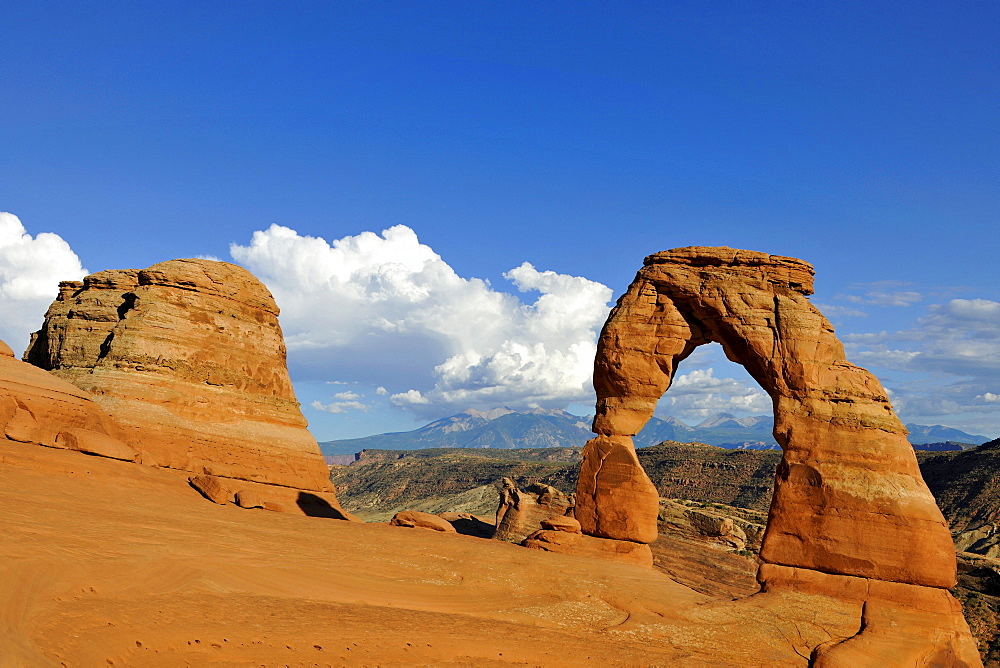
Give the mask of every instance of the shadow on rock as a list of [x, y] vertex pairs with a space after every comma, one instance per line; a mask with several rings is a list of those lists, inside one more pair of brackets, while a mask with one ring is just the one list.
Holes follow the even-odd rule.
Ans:
[[491, 538], [494, 536], [495, 528], [494, 524], [472, 514], [466, 513], [445, 512], [439, 514], [439, 517], [448, 521], [459, 534], [482, 538]]
[[323, 498], [314, 494], [302, 491], [298, 495], [296, 502], [298, 506], [305, 515], [312, 517], [320, 517], [345, 520], [349, 518]]

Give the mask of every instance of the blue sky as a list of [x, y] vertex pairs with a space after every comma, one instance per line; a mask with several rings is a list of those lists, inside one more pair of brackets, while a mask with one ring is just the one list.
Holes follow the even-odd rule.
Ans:
[[[727, 245], [804, 258], [818, 269], [816, 302], [834, 322], [854, 361], [874, 370], [892, 392], [903, 419], [1000, 437], [1000, 292], [996, 276], [1000, 172], [1000, 6], [991, 2], [648, 3], [394, 2], [288, 3], [11, 3], [0, 9], [6, 30], [0, 60], [0, 209], [18, 216], [32, 244], [8, 229], [7, 251], [0, 245], [0, 296], [11, 314], [4, 335], [17, 341], [43, 313], [47, 286], [72, 271], [145, 266], [173, 257], [209, 256], [242, 262], [264, 278], [284, 308], [292, 373], [308, 419], [321, 440], [410, 427], [437, 416], [492, 402], [587, 409], [578, 371], [607, 306], [600, 285], [620, 295], [647, 253], [687, 245]], [[710, 409], [759, 409], [750, 380], [709, 348], [687, 364], [691, 374], [663, 409], [693, 421]], [[423, 257], [386, 284], [389, 268]], [[349, 276], [322, 263], [344, 262], [358, 269]], [[36, 275], [29, 287], [10, 284], [31, 269]], [[328, 252], [306, 237], [341, 243]], [[58, 235], [69, 247], [58, 251], [46, 233]]]

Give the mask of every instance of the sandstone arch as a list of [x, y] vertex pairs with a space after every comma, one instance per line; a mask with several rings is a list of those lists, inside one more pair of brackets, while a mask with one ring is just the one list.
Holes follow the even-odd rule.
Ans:
[[808, 263], [792, 258], [726, 248], [689, 247], [651, 254], [612, 312], [600, 336], [594, 378], [597, 402], [593, 431], [598, 435], [587, 444], [578, 485], [576, 513], [585, 534], [646, 544], [656, 539], [657, 492], [637, 461], [631, 439], [643, 427], [670, 383], [677, 365], [700, 344], [720, 342], [729, 359], [743, 365], [773, 400], [776, 436], [784, 451], [761, 552], [763, 582], [769, 565], [885, 581], [948, 588], [955, 585], [956, 568], [950, 532], [920, 474], [913, 451], [881, 385], [870, 372], [849, 363], [829, 321], [809, 302], [814, 272]]

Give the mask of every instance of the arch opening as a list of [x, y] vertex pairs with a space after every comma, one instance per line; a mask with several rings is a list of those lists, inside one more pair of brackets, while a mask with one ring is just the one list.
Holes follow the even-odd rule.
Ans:
[[[710, 342], [695, 348], [689, 357], [679, 362], [669, 388], [658, 400], [652, 417], [674, 423], [678, 421], [693, 429], [706, 428], [719, 421], [729, 418], [739, 420], [766, 417], [768, 424], [773, 420], [773, 404], [771, 398], [743, 366], [727, 359], [720, 343]], [[762, 445], [772, 445], [770, 427], [763, 437]], [[643, 445], [653, 444], [647, 439], [643, 438]], [[753, 438], [758, 439], [760, 434], [754, 433]], [[713, 446], [724, 442], [711, 442]], [[700, 436], [691, 439], [699, 440]]]

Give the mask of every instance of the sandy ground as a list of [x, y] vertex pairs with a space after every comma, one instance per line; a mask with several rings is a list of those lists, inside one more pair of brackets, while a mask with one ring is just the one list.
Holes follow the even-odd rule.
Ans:
[[804, 597], [757, 596], [737, 602], [717, 602], [651, 570], [586, 558], [540, 552], [496, 541], [378, 524], [362, 524], [212, 504], [187, 485], [184, 473], [0, 440], [0, 666], [155, 666], [630, 665], [750, 666], [807, 665], [808, 648], [836, 634], [852, 635], [858, 628], [848, 611]]

